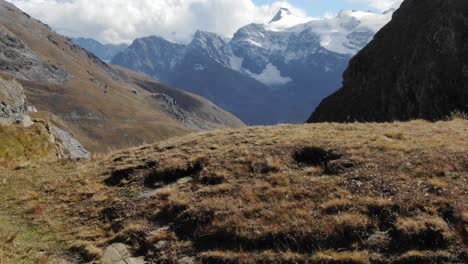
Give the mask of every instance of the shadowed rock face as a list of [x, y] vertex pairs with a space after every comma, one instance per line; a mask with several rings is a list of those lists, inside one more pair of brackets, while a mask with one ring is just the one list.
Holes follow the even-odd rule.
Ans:
[[309, 122], [335, 121], [339, 122], [356, 121], [382, 121], [405, 120], [421, 118], [431, 120], [443, 119], [455, 110], [468, 112], [468, 0], [406, 0], [394, 15], [393, 20], [378, 33], [370, 44], [352, 59], [349, 67], [344, 74], [343, 88], [324, 100], [311, 116]]

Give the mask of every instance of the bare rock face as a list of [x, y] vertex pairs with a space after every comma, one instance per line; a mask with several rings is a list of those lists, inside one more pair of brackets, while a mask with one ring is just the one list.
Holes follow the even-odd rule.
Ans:
[[23, 88], [13, 77], [5, 74], [0, 74], [0, 123], [10, 123], [17, 122], [21, 121], [28, 112], [26, 103], [26, 99]]
[[74, 138], [70, 133], [62, 129], [55, 126], [52, 126], [50, 130], [50, 131], [56, 140], [58, 140], [61, 145], [65, 150], [68, 155], [68, 157], [75, 160], [78, 159], [90, 159], [91, 155], [89, 151], [84, 148], [79, 141]]
[[468, 0], [406, 0], [394, 15], [392, 21], [379, 32], [371, 43], [356, 56], [352, 60], [344, 75], [343, 88], [324, 100], [311, 116], [308, 122], [317, 122], [332, 121], [341, 122], [364, 121], [385, 121], [418, 119], [437, 120], [445, 118], [453, 111], [468, 112]]

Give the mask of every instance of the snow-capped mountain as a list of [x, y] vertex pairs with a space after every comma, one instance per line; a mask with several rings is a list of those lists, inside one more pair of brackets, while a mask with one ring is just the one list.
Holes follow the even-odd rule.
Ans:
[[382, 14], [378, 14], [371, 12], [367, 12], [351, 10], [342, 10], [336, 17], [328, 19], [310, 21], [310, 22], [288, 29], [289, 32], [296, 32], [311, 31], [318, 35], [320, 39], [320, 45], [328, 50], [343, 54], [355, 54], [367, 44], [373, 37], [376, 32], [391, 20], [393, 12], [388, 11]]
[[159, 37], [151, 37], [138, 39], [127, 49], [113, 58], [113, 63], [139, 71], [144, 72], [157, 79], [206, 97], [239, 117], [248, 124], [270, 124], [282, 122], [303, 122], [310, 111], [311, 102], [316, 105], [325, 97], [333, 92], [341, 85], [342, 75], [351, 57], [366, 45], [373, 37], [375, 33], [391, 19], [392, 11], [381, 14], [349, 10], [341, 11], [335, 18], [315, 19], [297, 16], [284, 7], [266, 24], [250, 24], [239, 29], [230, 40], [214, 33], [199, 31], [195, 33], [192, 41], [185, 45], [172, 43]]
[[[342, 11], [334, 18], [310, 21], [302, 24], [296, 24], [303, 19], [295, 16], [287, 9], [281, 9], [272, 21], [267, 24], [253, 24], [243, 27], [234, 35], [231, 44], [236, 57], [232, 66], [234, 69], [238, 65], [237, 61], [242, 60], [242, 67], [236, 69], [258, 79], [263, 80], [263, 72], [278, 72], [278, 67], [300, 63], [307, 63], [317, 55], [323, 55], [341, 59], [354, 55], [368, 43], [377, 31], [391, 19], [391, 13], [379, 14], [368, 12], [346, 10]], [[285, 85], [291, 76], [276, 75], [277, 83], [269, 80], [270, 84]], [[325, 72], [336, 70], [336, 61], [332, 60], [330, 64], [324, 61], [322, 67]], [[291, 26], [281, 30], [280, 29], [285, 25]]]
[[290, 28], [296, 25], [303, 24], [308, 22], [312, 19], [306, 18], [295, 15], [293, 12], [286, 8], [280, 8], [280, 9], [273, 19], [267, 24], [268, 30], [273, 31], [282, 31], [288, 28]]

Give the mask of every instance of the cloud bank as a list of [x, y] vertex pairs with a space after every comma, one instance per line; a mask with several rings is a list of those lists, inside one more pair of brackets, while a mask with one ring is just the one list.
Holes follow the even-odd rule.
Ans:
[[[8, 0], [34, 17], [48, 24], [57, 31], [62, 34], [73, 37], [89, 37], [105, 43], [131, 43], [135, 38], [152, 35], [157, 35], [173, 41], [185, 43], [191, 40], [193, 34], [197, 29], [212, 32], [229, 37], [241, 27], [250, 23], [267, 23], [276, 13], [280, 7], [287, 7], [297, 15], [306, 17], [306, 12], [285, 0], [279, 0], [267, 5], [257, 5], [251, 0]], [[403, 0], [345, 0], [351, 2], [366, 3], [371, 7], [384, 11], [399, 5]]]
[[399, 7], [403, 1], [404, 0], [348, 0], [346, 1], [357, 3], [365, 3], [369, 5], [370, 7], [375, 8], [381, 11], [386, 11], [390, 9], [395, 8], [395, 9]]
[[280, 7], [287, 7], [302, 16], [306, 16], [305, 12], [286, 1], [278, 1], [268, 5], [255, 5], [252, 0], [8, 0], [24, 11], [48, 24], [57, 31], [62, 34], [74, 37], [91, 37], [105, 43], [129, 43], [139, 37], [151, 35], [158, 35], [177, 42], [186, 42], [190, 40], [194, 32], [198, 29], [217, 33], [226, 36], [230, 36], [239, 28], [250, 23], [266, 23], [273, 17]]

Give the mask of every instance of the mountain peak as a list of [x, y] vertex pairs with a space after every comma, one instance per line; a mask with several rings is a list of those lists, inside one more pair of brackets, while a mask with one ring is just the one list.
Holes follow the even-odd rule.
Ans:
[[343, 10], [340, 10], [337, 16], [341, 18], [348, 16], [349, 16], [354, 12], [356, 12], [356, 10], [345, 9], [341, 9]]
[[288, 28], [301, 24], [303, 24], [312, 20], [311, 18], [300, 16], [296, 14], [289, 9], [282, 7], [284, 8], [280, 8], [276, 15], [273, 18], [266, 26], [268, 30], [277, 31], [281, 31], [287, 28]]
[[227, 40], [225, 39], [221, 36], [215, 33], [205, 31], [197, 30], [195, 33], [190, 45], [196, 45], [205, 47], [208, 43], [210, 43], [218, 48], [226, 44]]
[[215, 33], [201, 30], [197, 30], [194, 34], [194, 39], [207, 38], [221, 38], [221, 36]]
[[288, 16], [294, 16], [293, 12], [292, 12], [287, 8], [281, 7], [277, 13], [269, 23], [270, 24], [279, 21]]

